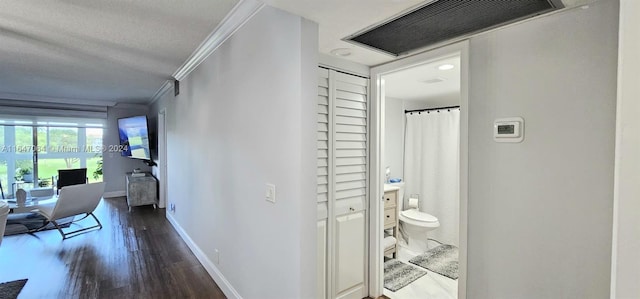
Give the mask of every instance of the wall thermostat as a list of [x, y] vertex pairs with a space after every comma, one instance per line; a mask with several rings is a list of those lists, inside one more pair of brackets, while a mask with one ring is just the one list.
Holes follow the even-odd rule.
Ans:
[[506, 118], [496, 119], [494, 123], [494, 140], [497, 142], [506, 142], [515, 143], [522, 142], [524, 137], [524, 122], [523, 118], [519, 117], [512, 117], [510, 118]]

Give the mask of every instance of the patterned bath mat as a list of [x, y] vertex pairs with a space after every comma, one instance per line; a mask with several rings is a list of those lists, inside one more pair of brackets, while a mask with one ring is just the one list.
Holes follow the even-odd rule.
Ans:
[[406, 286], [417, 279], [428, 273], [410, 265], [406, 264], [394, 259], [390, 259], [384, 262], [384, 287], [394, 292]]
[[20, 280], [12, 281], [10, 282], [0, 283], [0, 298], [13, 299], [17, 298], [22, 289], [26, 283], [28, 279], [24, 279]]
[[442, 275], [454, 279], [458, 279], [458, 247], [451, 245], [443, 244], [427, 251], [426, 253], [417, 256], [409, 260], [409, 262]]

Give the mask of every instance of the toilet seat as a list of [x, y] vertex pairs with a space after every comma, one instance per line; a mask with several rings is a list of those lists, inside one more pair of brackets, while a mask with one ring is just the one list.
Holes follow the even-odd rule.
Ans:
[[438, 219], [434, 216], [427, 213], [422, 212], [416, 209], [410, 209], [401, 212], [401, 216], [403, 216], [411, 220], [422, 222], [430, 223], [434, 223], [438, 222]]

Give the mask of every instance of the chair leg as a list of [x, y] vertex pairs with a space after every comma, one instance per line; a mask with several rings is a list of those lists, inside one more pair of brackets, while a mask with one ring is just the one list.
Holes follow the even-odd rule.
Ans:
[[95, 215], [92, 212], [88, 214], [91, 215], [98, 224], [99, 229], [103, 228], [102, 227], [102, 225]]
[[102, 225], [96, 216], [91, 212], [92, 213], [87, 213], [84, 218], [79, 219], [81, 220], [89, 216], [92, 216], [95, 221], [96, 221], [97, 225], [80, 229], [78, 230], [72, 231], [67, 233], [63, 232], [62, 228], [55, 222], [57, 221], [51, 221], [61, 234], [63, 238], [63, 240], [67, 239], [70, 235], [72, 237], [77, 235], [82, 232], [96, 228], [101, 229]]
[[57, 230], [59, 231], [63, 238], [63, 240], [66, 239], [66, 235], [61, 228], [54, 219], [49, 222], [53, 223]]

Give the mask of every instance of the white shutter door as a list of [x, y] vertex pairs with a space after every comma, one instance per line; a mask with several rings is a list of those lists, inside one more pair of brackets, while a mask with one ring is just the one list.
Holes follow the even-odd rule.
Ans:
[[317, 161], [318, 249], [318, 281], [317, 298], [361, 298], [366, 296], [365, 280], [366, 270], [366, 197], [368, 190], [367, 176], [368, 172], [368, 102], [367, 98], [368, 80], [360, 77], [340, 73], [336, 71], [318, 68], [317, 125]]
[[347, 212], [363, 210], [365, 206], [367, 190], [367, 176], [368, 168], [367, 145], [368, 103], [367, 98], [368, 80], [363, 78], [336, 72], [334, 77], [335, 95], [334, 128], [335, 132], [333, 136], [335, 159], [335, 202], [348, 201], [349, 211], [336, 211], [336, 216]]
[[318, 104], [317, 109], [318, 113], [317, 130], [317, 185], [317, 202], [324, 202], [328, 201], [329, 173], [329, 137], [330, 133], [329, 116], [329, 73], [328, 69], [318, 68], [318, 78], [319, 82], [318, 87]]
[[334, 175], [330, 179], [330, 190], [334, 192], [329, 198], [333, 211], [329, 214], [335, 227], [333, 231], [333, 237], [334, 259], [334, 298], [346, 299], [351, 298], [361, 298], [366, 296], [365, 280], [366, 262], [366, 208], [368, 185], [367, 179], [368, 175], [368, 80], [357, 76], [331, 71], [330, 76], [330, 101], [332, 116], [331, 139], [332, 149], [330, 165], [334, 167], [329, 171]]
[[328, 221], [329, 201], [329, 180], [330, 176], [329, 155], [330, 150], [329, 95], [329, 69], [318, 68], [318, 75], [317, 120], [317, 199], [318, 207], [317, 254], [317, 299], [329, 298], [329, 285], [327, 284], [330, 271], [329, 267], [331, 258], [328, 251], [329, 247], [329, 226]]

